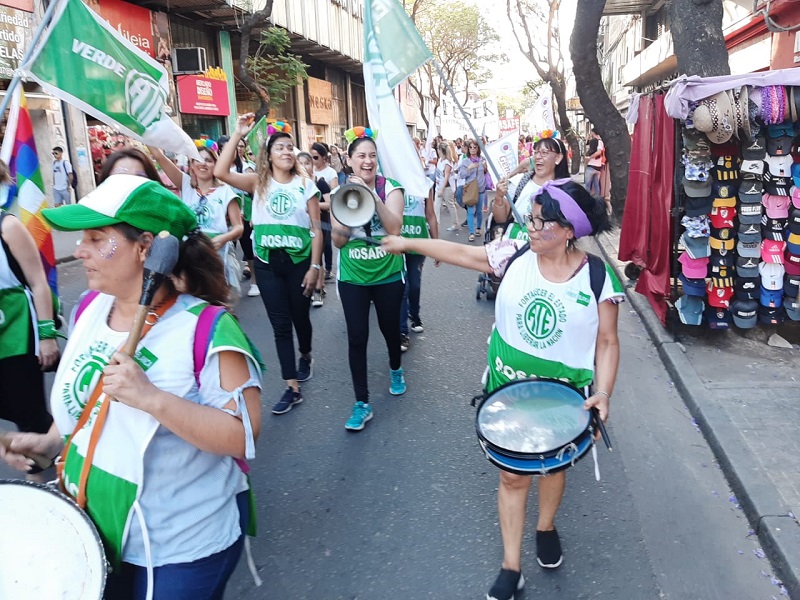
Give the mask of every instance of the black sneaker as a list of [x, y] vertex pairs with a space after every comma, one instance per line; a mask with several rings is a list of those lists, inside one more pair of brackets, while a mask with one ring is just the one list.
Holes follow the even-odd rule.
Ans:
[[500, 572], [486, 597], [489, 600], [510, 600], [514, 597], [516, 592], [522, 590], [525, 582], [521, 572], [501, 568]]
[[313, 375], [313, 358], [306, 358], [301, 355], [298, 362], [297, 373], [297, 382], [303, 382], [307, 381], [311, 379]]
[[409, 349], [410, 345], [410, 337], [406, 334], [401, 333], [400, 336], [401, 340], [400, 344], [401, 350], [401, 352], [405, 352]]
[[415, 332], [416, 333], [421, 333], [424, 331], [424, 327], [422, 321], [419, 319], [415, 320], [413, 319], [412, 318], [410, 327], [411, 331]]
[[536, 531], [537, 561], [541, 567], [554, 569], [560, 566], [563, 560], [562, 550], [558, 533], [556, 529], [549, 531]]
[[300, 391], [295, 392], [291, 387], [288, 387], [278, 402], [272, 407], [272, 413], [277, 415], [284, 414], [290, 411], [294, 405], [304, 402]]

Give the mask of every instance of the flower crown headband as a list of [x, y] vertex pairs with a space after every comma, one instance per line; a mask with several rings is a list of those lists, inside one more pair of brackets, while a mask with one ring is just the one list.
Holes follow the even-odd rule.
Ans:
[[554, 139], [558, 138], [558, 131], [549, 129], [546, 129], [534, 135], [533, 139], [534, 143], [535, 143], [543, 139]]
[[280, 133], [291, 134], [292, 130], [290, 124], [286, 123], [282, 121], [276, 121], [276, 122], [268, 124], [267, 131], [268, 137], [276, 133]]
[[349, 143], [353, 143], [356, 139], [365, 138], [376, 140], [377, 138], [378, 131], [367, 127], [358, 126], [348, 130], [344, 133], [345, 137]]
[[218, 146], [216, 142], [211, 139], [207, 138], [195, 139], [194, 142], [195, 146], [199, 149], [209, 149], [218, 154]]

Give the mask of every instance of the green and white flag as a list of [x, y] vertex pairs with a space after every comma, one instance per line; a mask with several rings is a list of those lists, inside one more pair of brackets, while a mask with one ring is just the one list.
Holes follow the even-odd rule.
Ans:
[[260, 149], [264, 147], [264, 145], [268, 139], [268, 125], [266, 116], [262, 116], [262, 117], [251, 130], [247, 135], [245, 139], [253, 157], [257, 157]]
[[59, 2], [52, 19], [32, 57], [20, 69], [24, 77], [34, 79], [48, 93], [79, 108], [86, 113], [118, 129], [123, 133], [145, 143], [167, 150], [199, 159], [197, 149], [190, 137], [173, 122], [165, 111], [169, 90], [167, 73], [163, 67], [128, 41], [80, 0], [53, 0]]
[[397, 0], [367, 0], [364, 21], [365, 43], [364, 78], [369, 127], [378, 131], [377, 148], [382, 175], [400, 182], [409, 196], [427, 197], [432, 182], [425, 176], [419, 156], [408, 132], [403, 114], [392, 90], [432, 57], [408, 15]]

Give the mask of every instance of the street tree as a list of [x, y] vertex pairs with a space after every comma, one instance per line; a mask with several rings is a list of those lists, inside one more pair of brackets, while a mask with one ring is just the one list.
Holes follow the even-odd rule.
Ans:
[[[306, 66], [299, 57], [289, 52], [291, 43], [287, 32], [281, 28], [273, 26], [263, 28], [269, 21], [273, 6], [274, 0], [266, 0], [264, 8], [251, 13], [245, 18], [240, 28], [241, 39], [238, 70], [237, 74], [239, 79], [259, 100], [260, 104], [255, 117], [256, 122], [263, 116], [267, 115], [272, 104], [282, 102], [287, 91], [301, 80], [307, 78]], [[251, 53], [251, 38], [254, 30], [260, 31], [259, 44], [256, 52]]]
[[[483, 19], [477, 6], [456, 0], [404, 0], [403, 4], [427, 46], [438, 63], [445, 78], [455, 90], [464, 91], [464, 96], [461, 100], [465, 101], [471, 92], [476, 92], [479, 85], [489, 80], [490, 72], [487, 66], [503, 58], [488, 51], [500, 37]], [[434, 115], [438, 112], [442, 97], [447, 93], [445, 84], [439, 76], [434, 65], [430, 61], [420, 68], [416, 77], [409, 78], [409, 84], [417, 95], [422, 106], [426, 91], [434, 104]], [[423, 110], [422, 119], [429, 124]]]
[[522, 53], [534, 67], [540, 79], [550, 85], [555, 100], [557, 128], [569, 146], [572, 152], [571, 172], [578, 172], [581, 158], [578, 138], [573, 129], [567, 113], [565, 68], [561, 44], [559, 24], [559, 11], [561, 0], [506, 0], [506, 13], [519, 48]]
[[598, 58], [598, 32], [606, 1], [602, 0], [578, 0], [577, 10], [569, 47], [576, 84], [577, 92], [586, 116], [593, 125], [605, 143], [611, 182], [611, 203], [616, 214], [621, 216], [627, 194], [627, 187], [631, 144], [626, 122], [609, 97], [603, 83], [601, 70]]
[[669, 0], [669, 14], [671, 21], [670, 31], [677, 60], [679, 74], [696, 75], [704, 77], [730, 74], [729, 57], [722, 29], [723, 7], [723, 0]]

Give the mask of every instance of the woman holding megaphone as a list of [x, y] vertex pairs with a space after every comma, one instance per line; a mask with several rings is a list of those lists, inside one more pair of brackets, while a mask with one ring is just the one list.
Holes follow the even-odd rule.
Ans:
[[[230, 171], [238, 143], [254, 126], [254, 114], [249, 113], [238, 118], [237, 125], [216, 164], [214, 174], [217, 178], [253, 196], [251, 216], [256, 281], [272, 327], [283, 379], [288, 386], [272, 410], [275, 415], [284, 414], [303, 401], [299, 384], [312, 378], [312, 327], [309, 315], [311, 296], [315, 290], [321, 266], [322, 238], [320, 227], [319, 191], [315, 183], [299, 171], [289, 124], [278, 122], [269, 125], [267, 142], [257, 154], [256, 173], [239, 173]], [[295, 364], [294, 332], [298, 338], [300, 358]]]
[[[367, 368], [367, 345], [369, 334], [370, 303], [374, 304], [379, 326], [387, 345], [390, 365], [390, 394], [400, 395], [407, 391], [401, 361], [400, 333], [398, 322], [405, 284], [403, 257], [389, 254], [373, 243], [386, 235], [399, 235], [402, 226], [404, 207], [404, 191], [398, 182], [378, 175], [378, 160], [375, 139], [377, 133], [368, 128], [357, 127], [347, 131], [349, 164], [354, 171], [347, 183], [365, 187], [358, 189], [365, 195], [363, 203], [352, 199], [353, 192], [348, 192], [348, 202], [339, 204], [342, 208], [337, 211], [336, 195], [337, 189], [333, 191], [331, 224], [333, 242], [339, 250], [338, 291], [344, 312], [348, 335], [348, 355], [356, 402], [345, 426], [347, 430], [360, 431], [374, 415], [369, 399]], [[363, 205], [371, 208], [374, 203], [374, 211], [364, 217], [348, 215], [348, 210], [360, 216], [363, 212]]]

